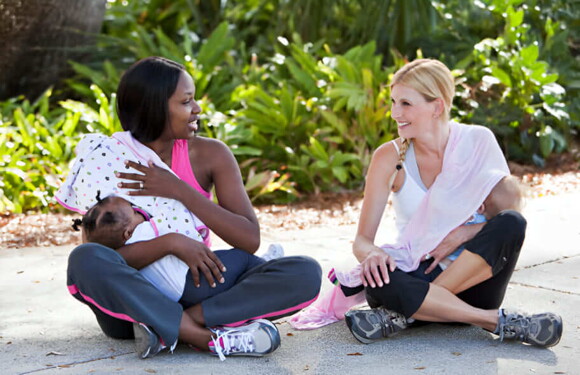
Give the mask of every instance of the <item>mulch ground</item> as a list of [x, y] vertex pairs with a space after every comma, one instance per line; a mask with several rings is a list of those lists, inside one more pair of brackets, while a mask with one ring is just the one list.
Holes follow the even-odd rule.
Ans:
[[[299, 202], [288, 205], [266, 205], [255, 207], [263, 233], [275, 228], [294, 229], [301, 229], [313, 226], [337, 226], [357, 223], [362, 201], [362, 192], [348, 192], [344, 193], [326, 193], [309, 197]], [[79, 216], [59, 213], [47, 214], [28, 213], [0, 216], [0, 249], [10, 249], [26, 247], [66, 245], [80, 243], [80, 234], [71, 228], [72, 220]], [[577, 156], [564, 155], [547, 166], [544, 170], [510, 163], [510, 169], [521, 181], [527, 197], [531, 199], [580, 190], [580, 167]]]

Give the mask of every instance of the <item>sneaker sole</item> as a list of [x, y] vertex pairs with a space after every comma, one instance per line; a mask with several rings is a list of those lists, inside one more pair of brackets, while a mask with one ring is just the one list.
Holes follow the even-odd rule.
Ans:
[[553, 342], [548, 342], [543, 344], [529, 343], [534, 346], [535, 346], [548, 348], [557, 345], [560, 341], [562, 336], [563, 330], [563, 322], [562, 320], [559, 316], [556, 322], [556, 328], [555, 330], [557, 334], [557, 340]]
[[368, 344], [376, 342], [378, 340], [370, 339], [369, 339], [360, 335], [352, 328], [353, 326], [353, 317], [347, 314], [345, 315], [345, 319], [347, 326], [354, 337], [360, 342], [364, 344]]

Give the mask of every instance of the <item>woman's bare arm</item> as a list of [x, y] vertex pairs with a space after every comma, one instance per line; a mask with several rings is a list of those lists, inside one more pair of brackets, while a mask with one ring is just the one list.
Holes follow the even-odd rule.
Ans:
[[215, 284], [214, 278], [223, 283], [223, 277], [220, 271], [225, 271], [223, 264], [215, 254], [201, 242], [192, 239], [186, 236], [176, 233], [170, 233], [150, 240], [137, 242], [122, 247], [117, 250], [129, 265], [134, 268], [139, 269], [143, 268], [160, 259], [168, 255], [173, 255], [177, 257], [187, 264], [191, 271], [195, 285], [198, 286], [200, 273], [206, 277], [210, 285]]
[[206, 163], [205, 168], [215, 189], [218, 204], [208, 199], [195, 189], [165, 169], [153, 165], [145, 166], [131, 162], [127, 162], [128, 166], [135, 169], [141, 173], [118, 173], [120, 178], [136, 181], [144, 181], [144, 189], [138, 189], [138, 182], [122, 182], [119, 187], [130, 189], [137, 189], [129, 191], [129, 195], [159, 196], [179, 200], [209, 228], [217, 235], [232, 246], [253, 253], [257, 250], [260, 244], [260, 230], [258, 220], [244, 187], [239, 167], [232, 153], [226, 145], [217, 140], [203, 138], [196, 140], [195, 146], [202, 155], [199, 159]]
[[374, 240], [389, 197], [391, 187], [395, 174], [398, 155], [392, 144], [384, 144], [374, 152], [366, 178], [364, 197], [357, 233], [353, 245], [353, 253], [363, 267], [363, 285], [374, 287], [389, 282], [387, 270], [387, 264], [393, 271], [396, 265], [393, 259], [389, 257], [386, 253], [374, 244]]

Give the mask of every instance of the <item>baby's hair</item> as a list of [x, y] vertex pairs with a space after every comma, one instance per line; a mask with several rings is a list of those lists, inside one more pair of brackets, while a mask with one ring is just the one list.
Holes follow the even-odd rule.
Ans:
[[73, 219], [73, 221], [72, 228], [76, 231], [80, 231], [80, 227], [82, 227], [83, 223], [82, 219], [75, 218], [77, 219]]
[[[76, 231], [80, 231], [81, 227], [84, 227], [83, 222], [83, 221], [84, 220], [76, 218], [78, 219], [73, 219], [73, 221], [72, 228]], [[97, 202], [98, 203], [93, 206], [94, 207], [101, 203], [103, 200], [100, 196], [100, 190], [97, 190], [96, 196], [95, 198]], [[90, 209], [84, 214], [87, 215], [89, 211], [91, 211], [92, 208]]]
[[124, 245], [122, 238], [122, 232], [127, 218], [123, 217], [114, 211], [106, 210], [104, 213], [102, 209], [110, 200], [110, 196], [103, 198], [100, 197], [100, 189], [96, 196], [97, 203], [90, 208], [84, 215], [82, 219], [74, 219], [72, 227], [77, 232], [81, 226], [86, 236], [87, 241], [92, 242], [96, 242], [114, 249], [116, 249]]

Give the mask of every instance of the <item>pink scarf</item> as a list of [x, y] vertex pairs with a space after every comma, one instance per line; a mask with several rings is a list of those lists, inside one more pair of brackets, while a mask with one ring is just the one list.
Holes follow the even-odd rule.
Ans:
[[[403, 271], [408, 272], [417, 269], [422, 257], [430, 252], [453, 230], [469, 219], [501, 179], [509, 174], [507, 163], [493, 133], [483, 126], [459, 124], [450, 121], [450, 135], [445, 149], [442, 169], [406, 226], [400, 234], [395, 244], [386, 244], [380, 247], [396, 260], [397, 267]], [[293, 316], [289, 322], [297, 329], [310, 329], [329, 324], [342, 318], [347, 304], [354, 304], [355, 298], [343, 299], [336, 297], [338, 293], [343, 294], [339, 287], [334, 287], [330, 294], [335, 297], [323, 296], [308, 308]], [[347, 272], [335, 271], [336, 277], [341, 284], [352, 288], [362, 284], [360, 276], [360, 264]], [[336, 301], [344, 302], [337, 305]]]

